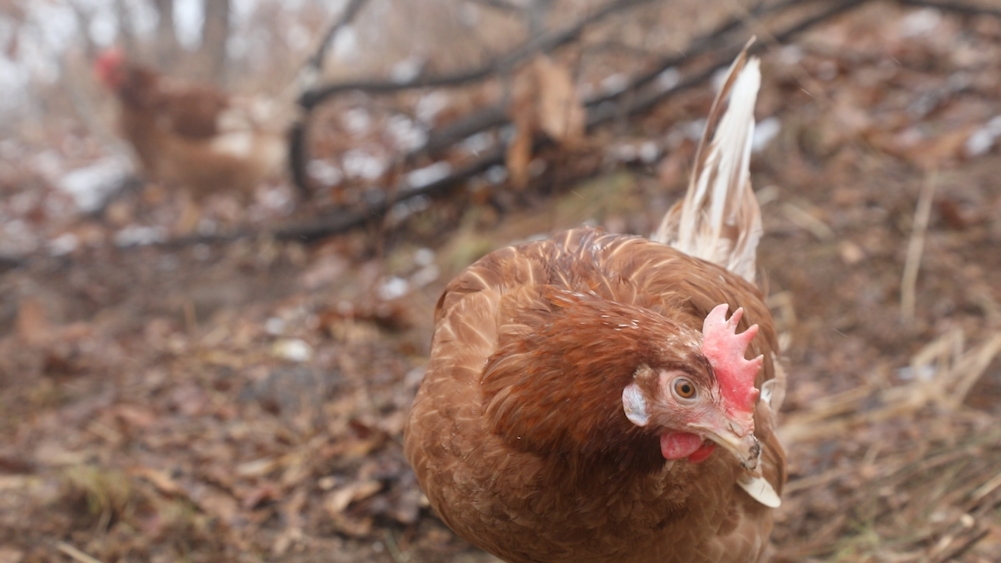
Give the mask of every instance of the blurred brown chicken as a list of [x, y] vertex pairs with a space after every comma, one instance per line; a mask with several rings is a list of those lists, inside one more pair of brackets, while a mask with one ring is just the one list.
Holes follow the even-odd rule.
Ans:
[[102, 83], [117, 96], [120, 103], [120, 129], [123, 136], [134, 148], [146, 174], [153, 180], [167, 185], [186, 187], [196, 199], [222, 191], [237, 191], [248, 195], [263, 181], [281, 171], [286, 157], [286, 137], [280, 124], [269, 123], [266, 107], [252, 100], [230, 96], [209, 87], [180, 83], [152, 70], [128, 61], [118, 48], [106, 50], [95, 62], [95, 72]]
[[759, 208], [749, 182], [749, 164], [755, 101], [760, 82], [759, 61], [742, 54], [736, 61], [711, 111], [686, 197], [669, 211], [653, 238], [608, 234], [596, 228], [576, 228], [546, 240], [498, 250], [475, 263], [450, 283], [438, 303], [430, 360], [406, 430], [405, 451], [433, 508], [450, 527], [472, 543], [512, 563], [751, 563], [763, 559], [785, 478], [785, 455], [773, 432], [774, 416], [785, 392], [776, 333], [761, 291], [754, 285], [756, 248], [761, 231]]

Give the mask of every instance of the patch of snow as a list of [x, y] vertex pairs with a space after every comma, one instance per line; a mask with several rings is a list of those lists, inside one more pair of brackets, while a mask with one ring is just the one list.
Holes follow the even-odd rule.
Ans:
[[942, 22], [942, 15], [938, 10], [931, 8], [925, 8], [914, 12], [904, 17], [900, 22], [901, 36], [906, 38], [929, 34]]
[[282, 334], [284, 332], [286, 324], [284, 320], [278, 317], [272, 317], [267, 319], [264, 325], [264, 330], [269, 334], [275, 336]]
[[57, 189], [69, 195], [73, 200], [79, 210], [85, 213], [91, 213], [101, 208], [106, 202], [127, 180], [134, 171], [132, 163], [127, 158], [114, 156], [105, 158], [85, 167], [76, 169], [65, 174], [55, 182]]
[[352, 26], [345, 26], [338, 31], [332, 42], [333, 55], [339, 61], [346, 62], [356, 58], [359, 54], [357, 33]]
[[478, 155], [492, 147], [494, 143], [492, 135], [486, 132], [481, 132], [468, 137], [460, 142], [456, 147], [473, 155]]
[[424, 210], [430, 207], [430, 199], [422, 194], [399, 202], [393, 205], [390, 211], [390, 215], [393, 220], [398, 222], [413, 214]]
[[16, 219], [5, 222], [0, 229], [0, 254], [9, 255], [21, 255], [31, 253], [38, 249], [39, 245], [37, 238], [30, 230], [27, 223], [20, 219]]
[[307, 174], [316, 181], [325, 186], [331, 186], [339, 184], [343, 181], [344, 175], [338, 167], [326, 161], [318, 159], [313, 159], [307, 165]]
[[400, 83], [410, 82], [418, 77], [422, 71], [427, 61], [426, 57], [413, 55], [395, 64], [390, 71], [390, 77], [393, 82]]
[[110, 46], [116, 39], [120, 25], [117, 17], [114, 12], [107, 10], [101, 10], [94, 14], [87, 31], [90, 38], [95, 44], [102, 46]]
[[420, 385], [424, 378], [425, 372], [426, 371], [424, 367], [415, 367], [406, 374], [404, 380], [404, 387], [412, 389]]
[[273, 343], [272, 350], [273, 355], [281, 359], [294, 362], [305, 362], [309, 360], [313, 357], [313, 349], [306, 341], [299, 339], [284, 339]]
[[402, 297], [408, 293], [410, 289], [410, 285], [408, 281], [398, 276], [392, 276], [383, 282], [378, 289], [378, 294], [381, 299], [388, 301]]
[[386, 127], [398, 148], [407, 151], [413, 150], [425, 144], [428, 137], [426, 130], [408, 117], [401, 115], [393, 115], [388, 119]]
[[424, 247], [417, 250], [414, 254], [414, 263], [421, 267], [433, 264], [435, 257], [435, 253], [432, 249]]
[[897, 370], [897, 374], [900, 379], [904, 381], [911, 381], [916, 378], [922, 381], [928, 381], [934, 378], [936, 371], [935, 367], [930, 365], [921, 365], [916, 372], [911, 366], [902, 367]]
[[628, 79], [627, 75], [620, 73], [616, 73], [604, 78], [601, 82], [601, 89], [607, 94], [614, 94], [624, 91], [628, 84]]
[[152, 244], [166, 240], [167, 234], [166, 228], [162, 227], [153, 227], [133, 225], [124, 228], [115, 234], [114, 239], [114, 243], [119, 247], [142, 246]]
[[767, 147], [777, 136], [781, 130], [781, 123], [779, 119], [775, 117], [769, 117], [756, 124], [752, 140], [752, 152], [759, 152]]
[[78, 248], [79, 244], [79, 239], [74, 233], [66, 233], [59, 236], [49, 242], [48, 247], [50, 255], [55, 256], [61, 256], [69, 254]]
[[635, 146], [631, 144], [618, 144], [612, 147], [611, 151], [613, 158], [621, 162], [631, 162], [636, 160], [638, 152]]
[[385, 159], [376, 156], [360, 150], [356, 149], [345, 153], [343, 159], [343, 167], [347, 176], [352, 177], [360, 177], [369, 180], [375, 180], [382, 176], [386, 167]]
[[681, 82], [681, 73], [674, 67], [670, 67], [662, 72], [657, 76], [656, 82], [659, 87], [665, 91], [673, 88]]
[[650, 164], [656, 161], [660, 154], [660, 150], [656, 143], [652, 141], [646, 141], [639, 146], [639, 159], [646, 164]]
[[372, 119], [368, 110], [358, 107], [347, 110], [342, 116], [342, 121], [346, 129], [354, 135], [363, 135], [369, 132], [371, 128]]
[[490, 167], [485, 173], [485, 177], [488, 182], [494, 185], [502, 183], [508, 178], [508, 172], [505, 166], [498, 165]]
[[212, 150], [219, 153], [231, 156], [235, 159], [248, 159], [252, 156], [252, 152], [254, 148], [254, 136], [252, 132], [248, 131], [237, 131], [214, 136], [210, 144]]
[[802, 48], [797, 45], [788, 45], [779, 49], [779, 60], [784, 64], [788, 66], [796, 65], [803, 59], [804, 53]]
[[424, 287], [436, 281], [440, 276], [440, 268], [434, 264], [430, 264], [420, 269], [411, 276], [411, 283], [418, 287]]
[[204, 11], [204, 3], [200, 0], [174, 0], [174, 28], [177, 39], [181, 46], [188, 50], [195, 50], [201, 43], [205, 16]]
[[433, 91], [421, 97], [417, 103], [415, 109], [415, 115], [420, 122], [430, 125], [440, 112], [447, 108], [450, 102], [449, 97], [446, 93], [439, 91]]
[[410, 172], [406, 175], [406, 187], [411, 189], [421, 188], [446, 177], [451, 173], [452, 167], [448, 162], [440, 161], [426, 167], [414, 170]]
[[997, 137], [1001, 136], [1001, 114], [991, 119], [982, 127], [974, 132], [967, 140], [964, 147], [967, 155], [972, 157], [982, 155], [991, 149], [996, 141]]

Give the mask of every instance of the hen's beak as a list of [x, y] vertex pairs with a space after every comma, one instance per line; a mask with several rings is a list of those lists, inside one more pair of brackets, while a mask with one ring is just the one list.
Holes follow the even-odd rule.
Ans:
[[753, 432], [754, 428], [753, 413], [720, 413], [716, 419], [708, 423], [698, 423], [689, 425], [706, 437], [733, 454], [745, 469], [752, 471], [756, 469], [759, 461], [761, 450], [760, 444]]

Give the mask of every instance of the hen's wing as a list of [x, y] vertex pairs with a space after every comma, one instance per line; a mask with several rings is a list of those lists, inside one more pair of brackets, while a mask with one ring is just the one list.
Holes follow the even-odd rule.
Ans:
[[208, 139], [217, 135], [223, 130], [222, 119], [231, 106], [229, 97], [214, 89], [202, 87], [186, 85], [182, 87], [165, 88], [160, 94], [158, 107], [159, 117], [164, 128], [177, 136], [194, 140], [199, 139]]

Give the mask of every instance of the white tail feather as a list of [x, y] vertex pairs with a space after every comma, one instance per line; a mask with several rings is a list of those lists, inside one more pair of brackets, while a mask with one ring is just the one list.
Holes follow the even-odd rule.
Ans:
[[[755, 277], [755, 253], [762, 231], [759, 205], [751, 187], [749, 168], [754, 125], [754, 107], [761, 79], [758, 58], [747, 58], [746, 47], [731, 66], [726, 80], [711, 108], [704, 133], [696, 153], [696, 162], [685, 198], [670, 209], [652, 239], [672, 246], [688, 254], [720, 265], [752, 282]], [[724, 113], [722, 107], [728, 95], [730, 101]]]

